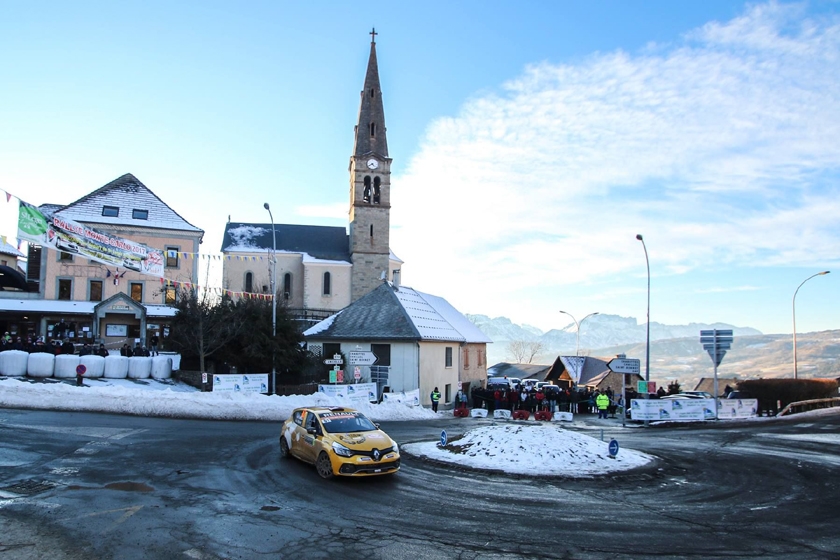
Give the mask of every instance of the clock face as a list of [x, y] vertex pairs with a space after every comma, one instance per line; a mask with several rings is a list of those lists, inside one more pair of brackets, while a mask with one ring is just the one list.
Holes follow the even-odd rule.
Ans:
[[377, 160], [373, 159], [369, 159], [367, 162], [367, 167], [372, 170], [378, 168], [379, 164]]

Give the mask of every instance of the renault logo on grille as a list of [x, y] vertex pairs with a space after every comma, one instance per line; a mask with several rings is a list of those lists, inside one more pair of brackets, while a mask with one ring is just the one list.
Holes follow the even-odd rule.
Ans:
[[381, 454], [379, 450], [378, 449], [374, 449], [373, 452], [373, 457], [375, 461], [379, 461], [380, 459]]

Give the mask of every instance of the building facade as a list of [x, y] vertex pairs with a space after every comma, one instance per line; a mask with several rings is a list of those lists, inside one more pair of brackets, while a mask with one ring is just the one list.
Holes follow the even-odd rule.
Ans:
[[138, 263], [127, 259], [119, 266], [108, 265], [82, 256], [75, 242], [63, 240], [62, 251], [29, 242], [26, 277], [29, 291], [0, 291], [0, 330], [22, 337], [31, 336], [68, 339], [75, 343], [100, 342], [113, 349], [128, 343], [133, 347], [137, 341], [143, 344], [154, 333], [165, 342], [176, 296], [175, 282], [198, 284], [198, 270], [193, 255], [197, 254], [204, 232], [182, 218], [133, 175], [127, 174], [67, 205], [46, 204], [37, 208], [44, 216], [75, 222], [103, 233], [162, 251], [164, 256], [163, 271], [168, 283], [157, 276], [141, 273]]

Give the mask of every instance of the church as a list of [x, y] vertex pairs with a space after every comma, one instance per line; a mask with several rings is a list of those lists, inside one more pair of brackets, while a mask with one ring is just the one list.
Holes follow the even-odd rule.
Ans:
[[272, 258], [276, 258], [276, 292], [293, 315], [310, 322], [322, 319], [346, 307], [372, 291], [386, 280], [397, 280], [403, 263], [391, 250], [389, 242], [390, 218], [391, 159], [388, 150], [383, 101], [378, 70], [375, 35], [373, 31], [367, 68], [362, 89], [353, 149], [349, 163], [349, 228], [311, 225], [278, 224], [270, 223], [227, 222], [221, 250], [223, 254], [223, 286], [227, 291], [269, 295], [272, 291]]

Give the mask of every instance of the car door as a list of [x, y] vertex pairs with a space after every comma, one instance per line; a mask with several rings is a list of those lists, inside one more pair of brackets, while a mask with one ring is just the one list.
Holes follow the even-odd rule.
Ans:
[[[313, 463], [317, 457], [317, 434], [320, 427], [316, 414], [311, 411], [307, 411], [303, 420], [299, 441], [297, 442], [298, 448], [298, 457], [305, 461]], [[314, 429], [316, 433], [309, 433]]]

